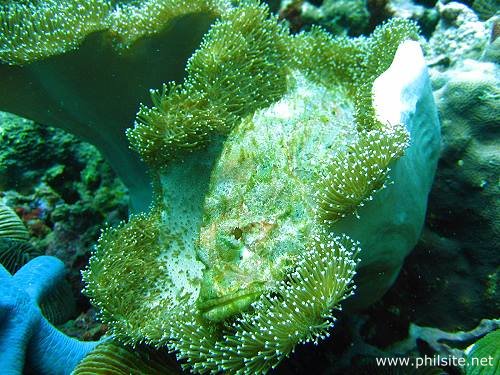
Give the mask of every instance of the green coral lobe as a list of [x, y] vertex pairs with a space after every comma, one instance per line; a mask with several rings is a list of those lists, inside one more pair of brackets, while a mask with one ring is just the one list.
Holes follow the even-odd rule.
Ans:
[[[151, 291], [164, 277], [159, 267], [157, 259], [160, 252], [159, 243], [159, 213], [154, 211], [148, 215], [139, 215], [131, 218], [128, 224], [123, 224], [117, 228], [105, 230], [99, 239], [99, 243], [89, 263], [88, 269], [83, 272], [83, 278], [86, 283], [85, 292], [99, 309], [103, 320], [107, 322], [113, 322], [112, 329], [117, 337], [128, 336], [133, 332], [139, 332], [145, 323], [143, 316], [159, 315], [161, 311], [161, 306], [154, 307], [149, 304]], [[166, 299], [163, 308], [169, 307]], [[143, 270], [148, 270], [147, 274]], [[131, 289], [135, 293], [130, 293]], [[136, 298], [141, 295], [141, 299]]]
[[204, 145], [217, 134], [225, 135], [245, 116], [259, 108], [265, 107], [280, 97], [286, 91], [286, 69], [284, 65], [288, 37], [283, 27], [276, 23], [275, 18], [268, 15], [266, 6], [246, 5], [227, 12], [211, 29], [205, 37], [200, 47], [189, 60], [187, 68], [187, 78], [182, 85], [172, 83], [165, 85], [162, 91], [152, 91], [152, 98], [155, 105], [154, 108], [142, 107], [138, 114], [138, 119], [134, 128], [126, 132], [131, 143], [145, 161], [156, 167], [165, 166], [172, 158], [176, 157], [185, 150], [192, 150]]
[[325, 175], [319, 183], [317, 198], [319, 219], [326, 223], [333, 223], [351, 213], [368, 201], [373, 200], [373, 194], [385, 186], [390, 164], [402, 156], [408, 144], [408, 132], [399, 126], [391, 133], [374, 130], [362, 133], [358, 142], [354, 145], [350, 146], [348, 151], [339, 155], [332, 160]]
[[65, 53], [78, 48], [89, 34], [100, 31], [105, 34], [104, 40], [111, 40], [115, 50], [122, 51], [130, 47], [140, 39], [159, 33], [169, 26], [176, 19], [189, 14], [204, 14], [212, 18], [218, 16], [227, 6], [224, 0], [205, 1], [193, 0], [187, 2], [146, 0], [123, 3], [107, 0], [95, 0], [85, 1], [37, 0], [35, 1], [8, 1], [0, 6], [0, 61], [13, 65], [23, 65], [52, 56]]
[[0, 6], [0, 60], [13, 65], [21, 65], [50, 56], [66, 52], [77, 47], [89, 33], [106, 29], [106, 18], [110, 9], [110, 3], [105, 0], [94, 0], [82, 2], [74, 1], [45, 0], [32, 2], [10, 2]]

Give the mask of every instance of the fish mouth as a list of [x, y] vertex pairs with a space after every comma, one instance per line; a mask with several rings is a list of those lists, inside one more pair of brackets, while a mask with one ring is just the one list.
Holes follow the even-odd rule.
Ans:
[[198, 301], [198, 307], [205, 319], [215, 322], [219, 322], [244, 311], [261, 295], [263, 288], [258, 288], [258, 290], [253, 289], [250, 293], [248, 290], [240, 290], [234, 293], [222, 297], [209, 299], [202, 302]]

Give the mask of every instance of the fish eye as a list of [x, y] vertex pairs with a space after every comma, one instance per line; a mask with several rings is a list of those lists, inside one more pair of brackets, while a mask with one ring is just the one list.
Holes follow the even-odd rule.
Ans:
[[243, 232], [241, 228], [237, 227], [235, 227], [231, 232], [235, 239], [238, 240], [242, 238]]

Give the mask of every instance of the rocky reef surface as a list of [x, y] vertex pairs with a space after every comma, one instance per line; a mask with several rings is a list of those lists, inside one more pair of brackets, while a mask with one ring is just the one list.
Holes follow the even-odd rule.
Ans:
[[0, 113], [0, 202], [12, 208], [22, 220], [29, 232], [30, 237], [29, 241], [36, 253], [56, 256], [64, 262], [77, 306], [78, 313], [85, 313], [73, 323], [66, 326], [73, 335], [85, 339], [92, 339], [99, 335], [100, 325], [96, 325], [95, 312], [91, 309], [87, 299], [81, 295], [82, 285], [80, 272], [86, 265], [92, 248], [104, 227], [116, 225], [128, 216], [128, 194], [126, 189], [96, 148], [59, 129], [44, 126], [8, 113]]

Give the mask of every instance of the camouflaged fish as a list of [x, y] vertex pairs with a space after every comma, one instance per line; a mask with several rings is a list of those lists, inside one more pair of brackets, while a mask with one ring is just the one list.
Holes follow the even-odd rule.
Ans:
[[[390, 121], [377, 117], [372, 90], [376, 79], [388, 69], [401, 42], [417, 37], [417, 26], [406, 20], [393, 20], [376, 29], [372, 37], [358, 39], [334, 38], [319, 29], [293, 36], [258, 2], [246, 1], [227, 10], [211, 28], [187, 65], [187, 77], [182, 84], [172, 83], [152, 92], [153, 107], [141, 106], [135, 125], [126, 133], [132, 145], [151, 169], [157, 198], [149, 213], [133, 216], [127, 223], [104, 232], [84, 274], [87, 292], [116, 337], [126, 343], [144, 342], [157, 346], [167, 346], [195, 372], [263, 373], [277, 365], [298, 343], [323, 339], [333, 324], [332, 309], [351, 293], [360, 241], [369, 248], [360, 264], [365, 267], [363, 287], [378, 288], [371, 297], [376, 298], [392, 283], [405, 256], [418, 239], [439, 148], [437, 119], [428, 80], [421, 78], [424, 63], [417, 45], [408, 47], [417, 69], [405, 59], [406, 76], [384, 80], [404, 86], [393, 90], [395, 96], [389, 107], [398, 115]], [[405, 97], [404, 106], [398, 107], [405, 84], [413, 90]], [[428, 115], [413, 116], [421, 107], [430, 108]], [[395, 176], [395, 185], [388, 184], [389, 172]]]

